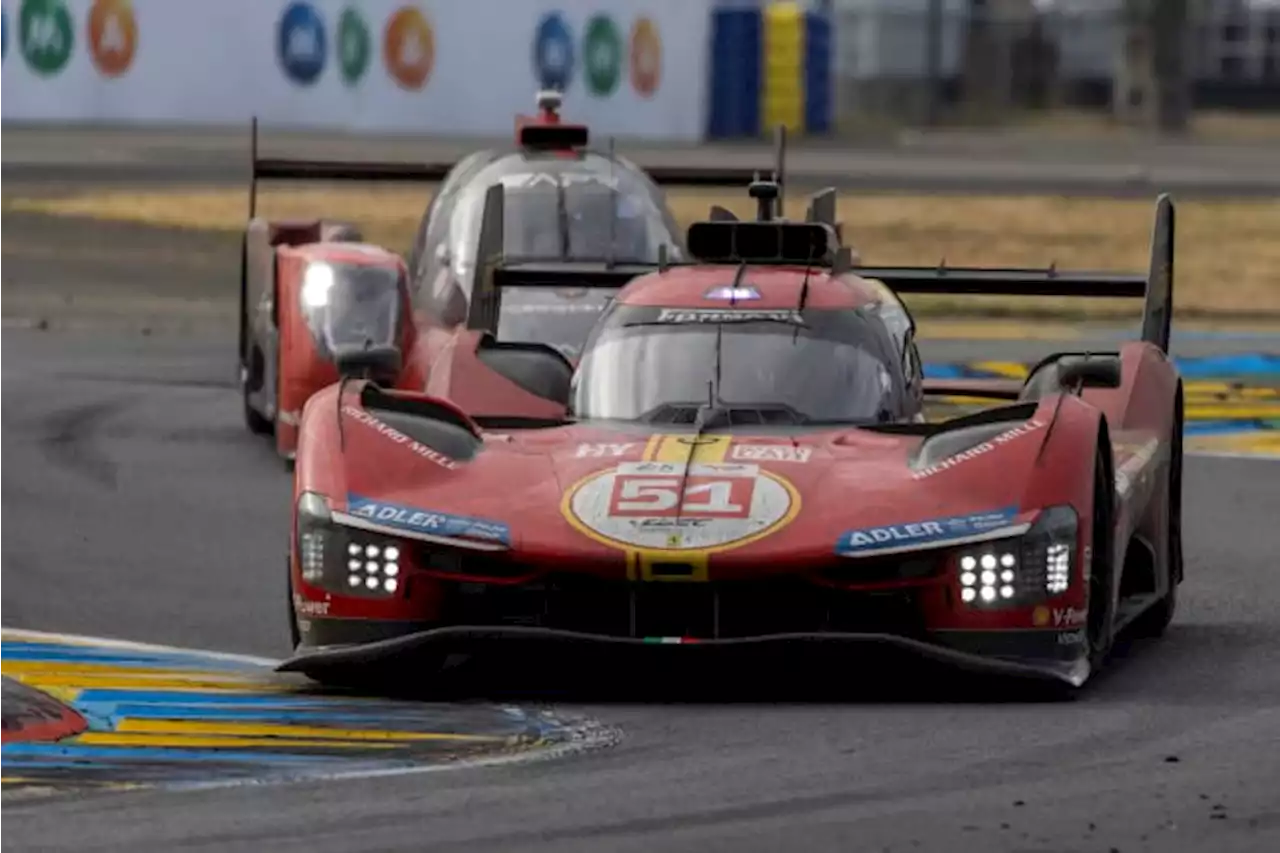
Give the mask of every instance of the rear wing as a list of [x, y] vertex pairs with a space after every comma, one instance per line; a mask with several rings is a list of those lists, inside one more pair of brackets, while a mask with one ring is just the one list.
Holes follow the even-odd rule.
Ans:
[[263, 158], [259, 156], [259, 130], [257, 116], [251, 119], [249, 207], [249, 218], [256, 216], [258, 180], [335, 181], [404, 183], [431, 183], [441, 181], [453, 167], [453, 163], [427, 163], [312, 160], [284, 158]]
[[[394, 162], [319, 160], [284, 158], [264, 158], [259, 156], [259, 129], [257, 116], [251, 119], [251, 161], [248, 210], [250, 219], [256, 215], [258, 181], [266, 180], [380, 182], [389, 183], [439, 183], [454, 168], [455, 162]], [[663, 186], [742, 186], [759, 177], [761, 170], [725, 167], [704, 168], [671, 166], [637, 166], [657, 184]], [[521, 144], [529, 150], [555, 150], [580, 147], [587, 139], [586, 128], [579, 126], [527, 126], [520, 131]], [[780, 188], [785, 182], [786, 128], [779, 125], [775, 135], [773, 175]], [[611, 140], [607, 156], [614, 158], [613, 144]], [[565, 136], [566, 130], [578, 132]]]
[[1169, 350], [1173, 304], [1175, 244], [1175, 205], [1169, 194], [1161, 194], [1156, 201], [1148, 270], [1145, 275], [1061, 270], [1052, 266], [1044, 269], [939, 267], [879, 267], [849, 266], [846, 270], [864, 278], [878, 280], [897, 293], [966, 294], [1041, 297], [1046, 296], [1092, 298], [1143, 298], [1142, 340], [1155, 345], [1165, 352]]
[[620, 289], [633, 279], [659, 267], [647, 264], [615, 263], [605, 260], [596, 262], [504, 257], [505, 188], [501, 183], [489, 187], [486, 194], [467, 324], [467, 328], [492, 331], [498, 328], [503, 290], [514, 287]]

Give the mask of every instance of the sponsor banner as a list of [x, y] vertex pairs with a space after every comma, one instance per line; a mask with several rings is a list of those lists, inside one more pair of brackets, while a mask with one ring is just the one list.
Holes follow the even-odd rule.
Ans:
[[436, 536], [454, 538], [458, 537], [497, 542], [508, 546], [511, 541], [509, 525], [501, 522], [422, 509], [373, 499], [354, 494], [349, 494], [347, 514], [389, 527]]
[[911, 549], [963, 540], [1011, 526], [1017, 515], [1017, 507], [1011, 506], [987, 512], [924, 520], [888, 526], [863, 528], [845, 532], [838, 541], [835, 552], [844, 555], [863, 555], [872, 553]]
[[474, 136], [511, 135], [516, 113], [533, 113], [535, 91], [552, 82], [565, 89], [565, 117], [590, 124], [597, 135], [695, 141], [704, 130], [710, 0], [663, 4], [652, 0], [564, 0], [528, 3], [482, 0], [454, 4], [441, 0], [109, 0], [4, 0], [3, 117], [5, 121], [90, 121], [136, 123], [246, 124], [254, 114], [270, 125]]

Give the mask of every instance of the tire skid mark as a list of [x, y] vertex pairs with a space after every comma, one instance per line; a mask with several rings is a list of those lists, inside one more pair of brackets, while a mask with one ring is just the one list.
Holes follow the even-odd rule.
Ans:
[[94, 439], [104, 423], [133, 401], [125, 398], [116, 398], [77, 406], [55, 412], [41, 419], [40, 445], [45, 453], [52, 461], [71, 472], [109, 490], [117, 489], [117, 464], [101, 451]]

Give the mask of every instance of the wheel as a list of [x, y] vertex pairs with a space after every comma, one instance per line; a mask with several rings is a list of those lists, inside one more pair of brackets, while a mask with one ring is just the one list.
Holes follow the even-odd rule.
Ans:
[[249, 388], [256, 382], [260, 384], [262, 375], [260, 350], [255, 345], [251, 351], [250, 363], [242, 367], [242, 377], [241, 386], [243, 413], [245, 423], [250, 432], [256, 435], [270, 435], [274, 433], [274, 423], [260, 414], [251, 404], [249, 397]]
[[288, 621], [291, 643], [291, 652], [296, 651], [301, 643], [301, 636], [293, 601], [292, 573], [291, 562], [287, 555], [286, 559], [287, 577], [287, 597]]
[[1114, 547], [1113, 505], [1115, 484], [1111, 461], [1111, 450], [1108, 436], [1104, 432], [1099, 435], [1095, 464], [1093, 506], [1092, 561], [1089, 578], [1089, 600], [1087, 622], [1090, 668], [1097, 670], [1110, 652], [1114, 636], [1114, 626], [1112, 602]]
[[1176, 613], [1178, 597], [1178, 587], [1183, 575], [1182, 512], [1183, 422], [1183, 399], [1181, 387], [1178, 388], [1168, 478], [1167, 559], [1167, 593], [1139, 617], [1133, 625], [1133, 634], [1138, 637], [1153, 638], [1162, 636]]

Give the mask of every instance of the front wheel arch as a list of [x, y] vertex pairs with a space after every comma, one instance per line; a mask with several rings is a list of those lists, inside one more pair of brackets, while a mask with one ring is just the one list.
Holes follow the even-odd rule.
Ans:
[[1095, 454], [1092, 512], [1091, 559], [1087, 580], [1089, 597], [1087, 624], [1091, 665], [1097, 667], [1109, 652], [1113, 639], [1114, 584], [1115, 574], [1114, 508], [1115, 482], [1113, 456], [1107, 424], [1104, 417], [1100, 422]]

